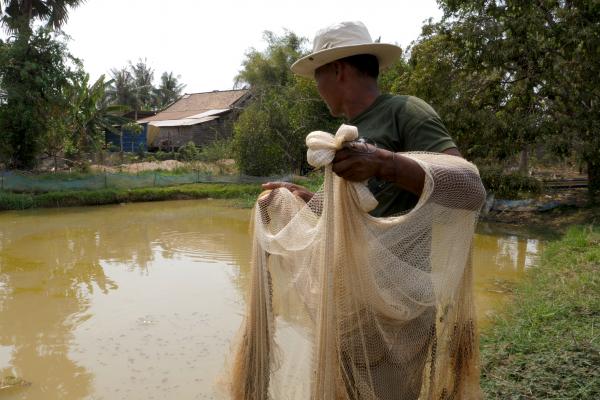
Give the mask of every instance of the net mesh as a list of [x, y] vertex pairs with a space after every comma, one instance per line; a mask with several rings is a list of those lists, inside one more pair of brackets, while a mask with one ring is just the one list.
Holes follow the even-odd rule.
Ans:
[[[461, 158], [442, 154], [402, 153], [420, 164], [426, 172], [424, 189], [417, 206], [404, 215], [382, 218], [371, 217], [367, 211], [372, 205], [371, 195], [358, 184], [339, 179], [327, 165], [323, 187], [307, 204], [283, 188], [264, 193], [258, 199], [253, 216], [253, 251], [251, 277], [245, 320], [238, 335], [224, 384], [230, 399], [242, 400], [339, 400], [480, 399], [478, 345], [472, 291], [470, 253], [473, 232], [485, 193], [476, 167]], [[312, 151], [332, 151], [357, 134], [344, 125], [335, 137], [322, 132], [316, 132], [321, 144], [307, 142]]]

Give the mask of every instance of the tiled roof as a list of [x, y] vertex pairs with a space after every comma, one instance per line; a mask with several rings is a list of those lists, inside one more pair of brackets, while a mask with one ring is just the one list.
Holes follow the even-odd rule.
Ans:
[[216, 109], [228, 109], [243, 96], [249, 91], [246, 89], [237, 90], [217, 91], [189, 94], [186, 94], [166, 109], [154, 116], [138, 120], [140, 123], [165, 120], [174, 120], [188, 117]]

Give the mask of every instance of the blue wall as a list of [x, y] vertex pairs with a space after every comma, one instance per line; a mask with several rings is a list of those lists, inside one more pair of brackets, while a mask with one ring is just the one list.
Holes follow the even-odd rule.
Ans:
[[[138, 133], [133, 133], [124, 129], [123, 134], [123, 152], [137, 152], [141, 144], [146, 152], [147, 148], [147, 134], [148, 124], [142, 124], [142, 131]], [[115, 151], [119, 151], [120, 147], [120, 136], [111, 132], [106, 132], [105, 138], [107, 146], [110, 148], [118, 149]]]

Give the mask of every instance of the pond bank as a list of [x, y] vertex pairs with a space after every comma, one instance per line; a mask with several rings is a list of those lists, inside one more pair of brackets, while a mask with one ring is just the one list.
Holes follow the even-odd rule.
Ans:
[[563, 238], [552, 242], [547, 246], [539, 266], [515, 290], [514, 300], [507, 308], [481, 336], [482, 367], [482, 386], [489, 399], [521, 398], [525, 399], [570, 398], [590, 399], [600, 397], [600, 345], [598, 331], [600, 322], [600, 227], [578, 226], [569, 228]]
[[23, 193], [16, 193], [0, 191], [0, 210], [20, 210], [32, 208], [45, 208], [102, 205], [136, 202], [211, 198], [234, 200], [234, 205], [245, 207], [251, 206], [261, 191], [260, 184], [226, 184], [198, 183], [167, 187], [157, 187], [126, 189], [109, 189], [70, 191], [59, 191], [35, 194]]

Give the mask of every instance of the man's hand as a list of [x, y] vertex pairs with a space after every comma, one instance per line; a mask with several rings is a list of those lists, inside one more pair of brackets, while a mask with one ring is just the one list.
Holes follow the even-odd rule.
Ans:
[[299, 197], [306, 202], [310, 201], [314, 194], [304, 187], [302, 186], [287, 182], [268, 182], [262, 185], [262, 189], [269, 190], [280, 188], [285, 188], [289, 190], [293, 194]]
[[335, 158], [332, 162], [332, 170], [339, 176], [344, 179], [352, 181], [363, 181], [375, 176], [380, 176], [383, 167], [393, 159], [392, 153], [386, 150], [380, 149], [370, 144], [358, 142], [346, 142], [341, 150], [336, 152]]
[[415, 161], [401, 154], [378, 148], [372, 145], [366, 143], [354, 141], [345, 143], [343, 148], [336, 152], [335, 158], [332, 163], [332, 169], [337, 175], [347, 180], [354, 181], [363, 181], [373, 177], [390, 182], [416, 195], [420, 195], [423, 188], [425, 177], [425, 173], [421, 166]]

